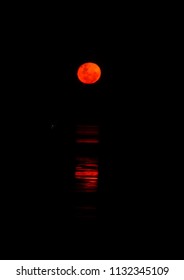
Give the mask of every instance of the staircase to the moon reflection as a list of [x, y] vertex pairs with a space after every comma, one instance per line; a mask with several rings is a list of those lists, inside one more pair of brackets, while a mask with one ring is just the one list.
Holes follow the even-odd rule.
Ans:
[[76, 125], [76, 136], [75, 143], [76, 141], [75, 156], [74, 185], [70, 191], [74, 194], [75, 200], [75, 208], [74, 210], [76, 218], [82, 220], [88, 220], [88, 221], [96, 219], [96, 196], [98, 185], [99, 166], [98, 165], [98, 155], [99, 133], [99, 127], [96, 125]]

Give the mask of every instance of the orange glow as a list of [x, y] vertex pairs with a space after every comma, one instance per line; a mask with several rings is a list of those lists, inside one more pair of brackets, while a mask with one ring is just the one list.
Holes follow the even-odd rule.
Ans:
[[100, 67], [96, 64], [91, 62], [87, 62], [83, 64], [78, 68], [77, 75], [79, 80], [83, 83], [88, 84], [92, 84], [98, 81], [101, 75], [101, 71]]

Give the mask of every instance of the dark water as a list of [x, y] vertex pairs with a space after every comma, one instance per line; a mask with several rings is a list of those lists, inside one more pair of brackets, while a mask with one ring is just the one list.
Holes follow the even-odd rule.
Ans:
[[[83, 258], [89, 258], [93, 255], [98, 259], [100, 255], [104, 258], [113, 250], [114, 254], [109, 256], [113, 259], [118, 250], [125, 258], [140, 257], [139, 252], [145, 247], [144, 259], [150, 253], [152, 258], [151, 244], [156, 253], [162, 248], [155, 241], [160, 240], [159, 244], [167, 249], [165, 239], [171, 227], [176, 228], [180, 226], [180, 222], [176, 224], [176, 215], [172, 215], [170, 208], [171, 198], [178, 201], [178, 197], [183, 197], [176, 193], [175, 198], [171, 188], [166, 188], [166, 171], [164, 171], [162, 161], [158, 170], [160, 159], [164, 158], [163, 149], [156, 150], [147, 133], [143, 133], [140, 127], [136, 130], [135, 125], [122, 131], [115, 129], [116, 122], [110, 132], [97, 124], [87, 124], [79, 123], [69, 126], [51, 122], [48, 130], [40, 135], [39, 128], [37, 134], [33, 128], [34, 134], [29, 133], [18, 138], [17, 143], [14, 139], [13, 151], [3, 164], [9, 167], [1, 197], [2, 228], [5, 239], [9, 235], [9, 247], [15, 248], [11, 252], [11, 256], [15, 254], [22, 243], [22, 249], [20, 259], [30, 258], [30, 251], [36, 259], [38, 255], [42, 258], [52, 258], [47, 249], [58, 251], [59, 259], [63, 251], [65, 258], [78, 258], [80, 251]], [[11, 234], [16, 231], [18, 235], [18, 240]], [[23, 241], [23, 237], [27, 239], [25, 247]], [[45, 243], [44, 236], [48, 239]], [[149, 243], [144, 241], [149, 238]], [[122, 245], [121, 250], [117, 249]]]

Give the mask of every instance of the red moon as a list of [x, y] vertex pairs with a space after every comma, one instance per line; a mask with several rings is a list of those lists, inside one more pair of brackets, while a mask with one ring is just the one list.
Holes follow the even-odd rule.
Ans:
[[92, 84], [98, 81], [101, 75], [101, 71], [100, 67], [96, 64], [91, 62], [87, 62], [83, 64], [78, 68], [77, 74], [78, 78], [82, 83], [87, 84]]

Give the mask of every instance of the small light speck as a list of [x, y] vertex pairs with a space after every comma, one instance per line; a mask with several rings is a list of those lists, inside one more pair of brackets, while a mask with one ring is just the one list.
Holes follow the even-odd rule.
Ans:
[[49, 121], [49, 129], [53, 130], [54, 129], [56, 128], [56, 122], [54, 121]]

